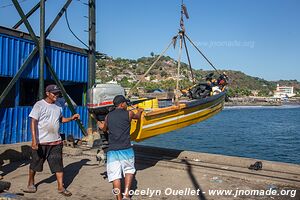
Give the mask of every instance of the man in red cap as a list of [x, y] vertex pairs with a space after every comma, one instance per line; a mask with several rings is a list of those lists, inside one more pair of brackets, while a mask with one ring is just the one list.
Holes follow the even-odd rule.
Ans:
[[43, 169], [43, 165], [46, 159], [47, 160], [52, 173], [55, 173], [57, 179], [58, 189], [59, 193], [65, 196], [70, 196], [73, 194], [65, 189], [63, 185], [63, 171], [62, 148], [63, 146], [61, 137], [59, 133], [59, 126], [60, 122], [64, 123], [72, 121], [80, 118], [79, 114], [74, 114], [72, 117], [66, 118], [62, 116], [62, 108], [55, 102], [62, 91], [55, 85], [48, 85], [46, 88], [46, 94], [45, 98], [35, 103], [32, 110], [29, 115], [31, 119], [32, 146], [32, 157], [29, 168], [29, 176], [28, 185], [24, 192], [32, 193], [36, 192], [37, 189], [35, 185], [34, 179], [36, 172], [41, 172]]

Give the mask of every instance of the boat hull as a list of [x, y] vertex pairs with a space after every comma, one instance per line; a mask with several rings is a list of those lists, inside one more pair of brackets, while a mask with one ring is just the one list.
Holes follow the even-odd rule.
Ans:
[[225, 93], [220, 93], [220, 94], [210, 97], [204, 99], [194, 100], [195, 101], [181, 103], [177, 106], [173, 106], [169, 108], [159, 109], [155, 111], [148, 113], [143, 114], [140, 120], [133, 120], [131, 124], [131, 140], [138, 142], [161, 134], [183, 128], [190, 125], [200, 122], [209, 118], [221, 111], [223, 109], [225, 97]]

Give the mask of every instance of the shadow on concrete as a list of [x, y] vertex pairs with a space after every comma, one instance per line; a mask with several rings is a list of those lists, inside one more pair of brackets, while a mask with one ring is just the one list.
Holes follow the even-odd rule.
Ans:
[[135, 154], [136, 169], [137, 171], [146, 169], [156, 165], [158, 161], [164, 160], [166, 161], [178, 158], [178, 157], [182, 151], [182, 150], [169, 149], [154, 147], [139, 145], [135, 145], [133, 146]]
[[[83, 159], [77, 162], [72, 163], [64, 167], [64, 187], [66, 188], [70, 186], [73, 181], [80, 171], [83, 166], [94, 166], [93, 164], [91, 165], [86, 163], [90, 161], [90, 159]], [[37, 188], [40, 184], [47, 183], [51, 183], [56, 181], [56, 175], [54, 174], [49, 177], [41, 181], [36, 184]]]
[[203, 189], [202, 191], [201, 187], [193, 174], [192, 170], [192, 166], [187, 160], [183, 159], [181, 161], [186, 164], [187, 168], [187, 171], [189, 176], [191, 180], [195, 190], [199, 190], [198, 189], [200, 190], [198, 198], [200, 199], [198, 200], [206, 200], [206, 198], [204, 194], [202, 193]]
[[[136, 191], [135, 190], [139, 188], [137, 186], [138, 184], [137, 180], [134, 175], [132, 182], [132, 184], [130, 190]], [[125, 180], [124, 176], [121, 180], [121, 192], [124, 193], [125, 191]]]
[[[174, 159], [178, 159], [179, 156], [182, 151], [182, 150], [167, 149], [163, 148], [144, 146], [138, 145], [134, 145], [134, 149], [136, 156], [136, 167], [137, 171], [146, 169], [150, 167], [154, 166], [160, 161], [168, 161]], [[200, 200], [206, 200], [205, 196], [202, 192], [201, 186], [200, 185], [196, 179], [193, 173], [192, 166], [192, 164], [188, 162], [189, 161], [185, 159], [181, 159], [181, 162], [185, 164], [187, 168], [187, 171], [192, 183], [195, 190], [200, 190], [198, 198]], [[137, 183], [136, 181], [136, 185], [134, 189], [134, 190], [138, 188]]]
[[[27, 145], [23, 145], [22, 147], [21, 145], [21, 152], [13, 149], [8, 149], [4, 151], [4, 152], [0, 154], [0, 171], [4, 172], [1, 174], [0, 175], [3, 176], [4, 176], [14, 171], [20, 167], [24, 166], [29, 164], [30, 160], [31, 152], [31, 147]], [[9, 164], [4, 164], [7, 163]]]

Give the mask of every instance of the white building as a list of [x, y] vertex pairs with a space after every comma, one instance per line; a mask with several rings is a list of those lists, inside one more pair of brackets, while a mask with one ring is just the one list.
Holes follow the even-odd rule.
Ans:
[[276, 92], [275, 90], [274, 92], [274, 97], [280, 98], [291, 97], [295, 96], [293, 89], [295, 89], [291, 86], [292, 87], [286, 86], [279, 86], [279, 84], [277, 84]]

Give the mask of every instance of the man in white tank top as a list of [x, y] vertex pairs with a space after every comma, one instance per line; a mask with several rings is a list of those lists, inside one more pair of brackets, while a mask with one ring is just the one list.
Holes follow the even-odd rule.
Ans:
[[58, 187], [58, 192], [65, 196], [70, 196], [73, 194], [65, 189], [63, 185], [63, 176], [62, 145], [62, 140], [59, 133], [59, 128], [60, 122], [64, 123], [72, 121], [80, 118], [79, 114], [76, 114], [71, 117], [67, 118], [62, 116], [62, 109], [56, 101], [61, 92], [59, 88], [55, 85], [48, 85], [46, 88], [46, 97], [40, 101], [36, 102], [29, 116], [31, 119], [32, 147], [32, 158], [30, 163], [29, 172], [29, 176], [28, 185], [24, 192], [34, 193], [37, 190], [35, 185], [34, 178], [37, 171], [39, 172], [43, 170], [43, 164], [47, 159], [51, 172], [56, 174], [57, 181]]

